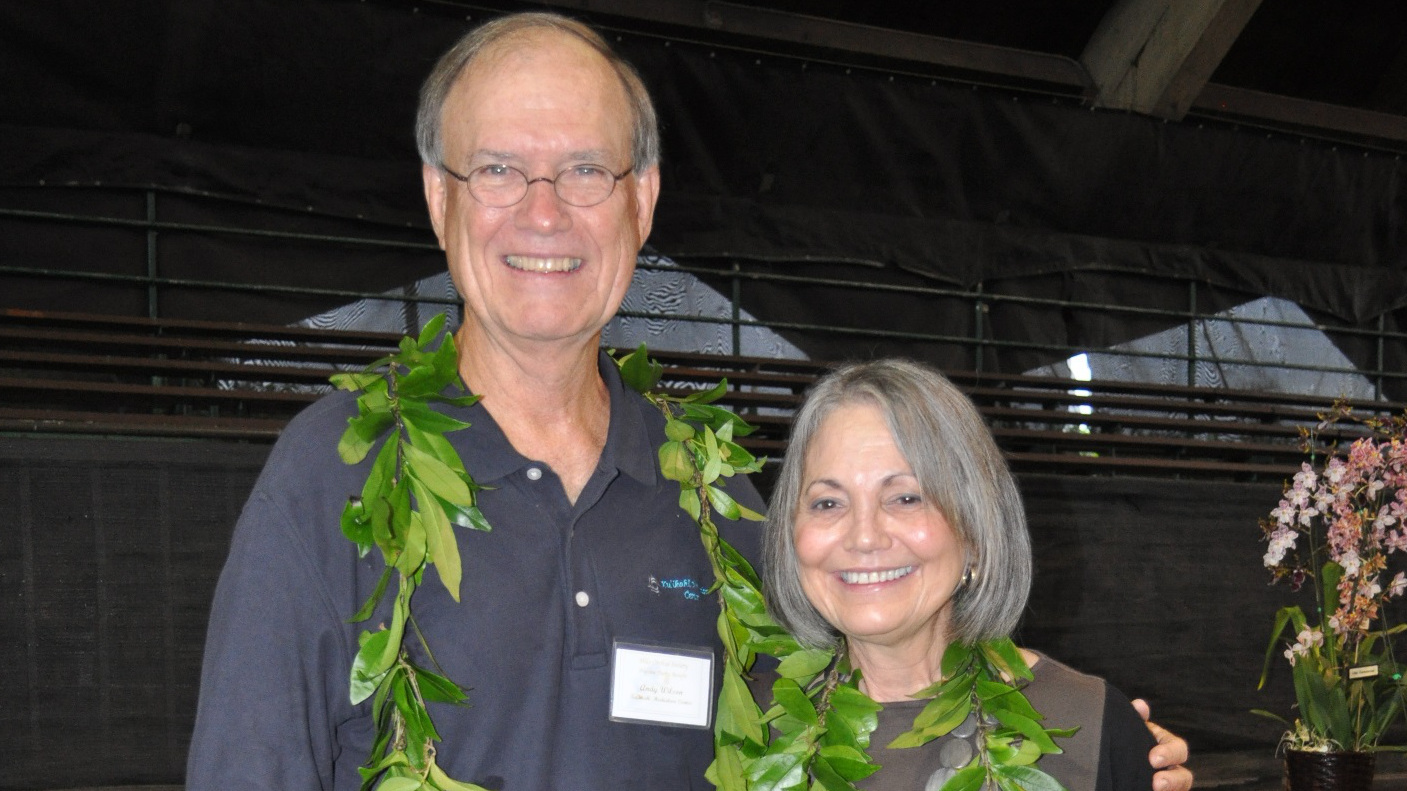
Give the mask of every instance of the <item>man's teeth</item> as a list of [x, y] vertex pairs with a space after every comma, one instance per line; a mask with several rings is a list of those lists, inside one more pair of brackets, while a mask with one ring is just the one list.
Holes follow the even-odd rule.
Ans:
[[552, 257], [546, 258], [510, 255], [506, 257], [506, 262], [513, 268], [524, 271], [542, 273], [565, 272], [573, 271], [581, 266], [582, 262], [581, 258], [563, 257]]
[[839, 574], [846, 584], [872, 584], [890, 581], [906, 576], [914, 571], [915, 567], [911, 565], [904, 567], [881, 571], [859, 572], [844, 571]]

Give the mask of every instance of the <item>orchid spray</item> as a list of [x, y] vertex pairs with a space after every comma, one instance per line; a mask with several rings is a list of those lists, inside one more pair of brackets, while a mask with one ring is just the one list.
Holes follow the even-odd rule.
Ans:
[[[1263, 559], [1275, 582], [1285, 581], [1296, 591], [1312, 579], [1315, 603], [1309, 616], [1297, 605], [1278, 610], [1260, 682], [1263, 688], [1278, 648], [1291, 665], [1298, 712], [1293, 722], [1260, 709], [1256, 712], [1282, 721], [1288, 728], [1283, 741], [1288, 749], [1318, 751], [1368, 751], [1387, 748], [1379, 743], [1394, 722], [1406, 721], [1407, 683], [1394, 650], [1394, 639], [1407, 625], [1389, 625], [1387, 604], [1407, 592], [1407, 505], [1407, 415], [1386, 419], [1355, 416], [1348, 406], [1338, 402], [1314, 430], [1304, 430], [1304, 445], [1310, 458], [1286, 486], [1283, 499], [1261, 524], [1268, 545]], [[1356, 435], [1343, 452], [1341, 443]], [[1337, 441], [1327, 442], [1331, 427]]]

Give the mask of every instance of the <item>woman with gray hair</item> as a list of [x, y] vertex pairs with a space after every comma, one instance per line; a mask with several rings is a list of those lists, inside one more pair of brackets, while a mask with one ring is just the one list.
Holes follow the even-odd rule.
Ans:
[[[886, 747], [909, 728], [928, 701], [912, 697], [941, 679], [941, 660], [950, 642], [968, 644], [1008, 637], [1021, 617], [1031, 585], [1031, 551], [1022, 502], [1012, 475], [975, 407], [949, 380], [930, 368], [906, 361], [883, 360], [842, 367], [821, 379], [795, 417], [791, 442], [771, 501], [765, 540], [764, 580], [773, 617], [807, 647], [841, 648], [860, 674], [860, 690], [884, 705], [871, 740], [871, 756], [882, 768], [857, 786], [872, 789], [936, 790], [974, 756], [977, 723], [974, 717], [939, 739], [910, 750]], [[1101, 680], [1077, 672], [1033, 651], [1022, 652], [1035, 677], [1022, 691], [1050, 726], [1081, 728], [1061, 743], [1064, 753], [1043, 756], [1037, 767], [1072, 789], [1147, 791], [1152, 785], [1148, 753], [1154, 741], [1126, 697]]]

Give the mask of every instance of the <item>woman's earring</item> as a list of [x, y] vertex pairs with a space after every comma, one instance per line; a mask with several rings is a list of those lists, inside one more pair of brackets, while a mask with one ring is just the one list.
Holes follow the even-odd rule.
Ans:
[[957, 587], [955, 593], [963, 591], [971, 587], [976, 575], [971, 564], [965, 564], [964, 570]]

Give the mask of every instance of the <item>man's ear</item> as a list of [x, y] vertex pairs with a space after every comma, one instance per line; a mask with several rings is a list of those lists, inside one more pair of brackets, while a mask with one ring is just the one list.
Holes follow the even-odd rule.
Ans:
[[659, 169], [656, 164], [637, 174], [635, 182], [637, 220], [637, 228], [642, 245], [647, 240], [652, 228], [653, 214], [658, 196], [660, 180]]
[[422, 179], [427, 207], [430, 219], [441, 249], [445, 248], [444, 225], [448, 184], [444, 173], [440, 168], [422, 163]]

